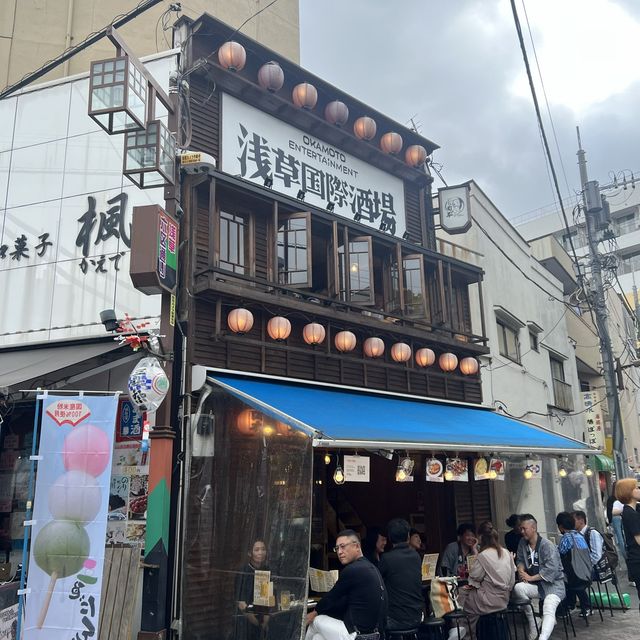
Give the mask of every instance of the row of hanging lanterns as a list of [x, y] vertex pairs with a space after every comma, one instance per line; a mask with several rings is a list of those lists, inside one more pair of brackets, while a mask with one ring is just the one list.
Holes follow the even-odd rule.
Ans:
[[[396, 342], [391, 347], [390, 353], [393, 361], [400, 363], [408, 362], [413, 355], [418, 366], [424, 368], [432, 366], [436, 361], [436, 354], [432, 349], [425, 347], [419, 349], [413, 354], [411, 346], [404, 342]], [[441, 370], [448, 372], [454, 371], [459, 366], [461, 373], [465, 375], [476, 375], [479, 369], [478, 360], [472, 357], [466, 357], [459, 360], [457, 356], [450, 352], [444, 352], [438, 358], [438, 364]], [[230, 330], [239, 335], [247, 334], [252, 328], [254, 323], [253, 313], [245, 308], [236, 308], [229, 312], [227, 319], [227, 323]], [[283, 316], [273, 316], [267, 323], [267, 332], [271, 339], [281, 342], [286, 340], [290, 336], [292, 329], [291, 322]], [[316, 346], [324, 342], [326, 335], [326, 330], [322, 325], [316, 322], [311, 322], [304, 326], [302, 334], [305, 343], [312, 346]], [[334, 345], [339, 352], [346, 353], [353, 351], [357, 345], [357, 337], [352, 331], [344, 330], [336, 333], [334, 337]], [[369, 337], [363, 341], [363, 352], [366, 357], [374, 359], [384, 355], [386, 348], [384, 341], [378, 337]]]
[[[227, 41], [218, 49], [218, 60], [221, 66], [229, 71], [237, 72], [242, 70], [246, 63], [246, 51], [242, 45], [235, 41]], [[270, 60], [260, 67], [258, 74], [258, 83], [264, 89], [272, 93], [279, 91], [284, 84], [284, 72], [278, 63]], [[318, 98], [318, 93], [315, 86], [307, 82], [301, 82], [294, 87], [292, 93], [292, 101], [300, 109], [311, 110], [315, 108]], [[349, 121], [349, 110], [346, 104], [338, 99], [327, 103], [324, 112], [324, 117], [327, 122], [338, 127], [344, 126]], [[358, 139], [369, 141], [375, 137], [377, 130], [376, 120], [368, 116], [361, 116], [354, 121], [353, 132]], [[383, 152], [392, 155], [400, 154], [404, 143], [401, 135], [392, 131], [383, 134], [380, 139], [380, 147]], [[410, 145], [405, 152], [405, 162], [412, 167], [419, 167], [425, 163], [428, 155], [426, 149], [420, 145]]]

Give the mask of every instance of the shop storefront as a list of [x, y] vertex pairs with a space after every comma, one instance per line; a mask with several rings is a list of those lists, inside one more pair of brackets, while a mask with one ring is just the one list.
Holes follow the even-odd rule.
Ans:
[[[404, 517], [423, 534], [426, 553], [437, 553], [454, 538], [457, 524], [499, 518], [513, 508], [536, 504], [522, 500], [525, 493], [533, 493], [541, 508], [536, 514], [544, 529], [547, 513], [561, 503], [571, 508], [587, 507], [593, 478], [584, 474], [584, 455], [592, 453], [587, 445], [478, 407], [340, 387], [211, 370], [206, 375], [188, 445], [188, 478], [181, 573], [183, 637], [200, 639], [216, 628], [218, 637], [251, 638], [251, 623], [239, 602], [258, 600], [258, 592], [246, 591], [247, 580], [253, 585], [254, 569], [268, 571], [265, 603], [255, 608], [258, 622], [264, 623], [268, 638], [284, 639], [300, 636], [309, 588], [309, 567], [325, 571], [339, 567], [332, 549], [339, 529], [353, 528], [364, 537], [369, 527], [383, 525], [394, 517]], [[257, 565], [251, 555], [256, 543], [264, 543], [267, 559]], [[198, 370], [194, 378], [202, 379], [203, 370]]]

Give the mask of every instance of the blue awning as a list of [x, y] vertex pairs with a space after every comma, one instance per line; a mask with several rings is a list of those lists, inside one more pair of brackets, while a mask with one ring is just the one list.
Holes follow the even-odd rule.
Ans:
[[593, 454], [597, 452], [584, 443], [528, 423], [506, 417], [489, 409], [460, 404], [420, 399], [351, 388], [347, 389], [336, 387], [211, 372], [208, 379], [255, 409], [312, 435], [316, 446], [371, 449], [375, 448], [495, 452], [566, 454], [577, 453]]

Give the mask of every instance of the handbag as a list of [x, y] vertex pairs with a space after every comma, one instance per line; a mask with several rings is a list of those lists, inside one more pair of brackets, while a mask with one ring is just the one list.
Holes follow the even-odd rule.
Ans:
[[459, 610], [458, 597], [458, 581], [457, 577], [436, 577], [431, 581], [430, 600], [432, 610], [435, 617], [441, 618], [445, 615], [454, 611]]

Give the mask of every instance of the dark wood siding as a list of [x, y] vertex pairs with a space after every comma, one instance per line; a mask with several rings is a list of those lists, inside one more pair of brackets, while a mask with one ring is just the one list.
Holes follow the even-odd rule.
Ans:
[[190, 103], [192, 131], [191, 149], [207, 153], [214, 157], [219, 165], [220, 161], [220, 94], [216, 91], [212, 91], [212, 87], [206, 85], [203, 81], [192, 76]]
[[416, 186], [405, 182], [405, 204], [406, 226], [412, 240], [422, 242], [422, 227], [420, 201], [420, 189]]
[[[454, 488], [456, 520], [457, 524], [466, 523], [471, 523], [477, 526], [484, 521], [492, 519], [491, 509], [490, 486], [490, 482], [486, 480], [482, 481], [471, 481], [466, 483], [460, 482], [453, 482]], [[469, 460], [469, 465], [471, 468], [471, 460]]]
[[365, 336], [358, 334], [358, 346], [353, 354], [341, 355], [333, 349], [328, 353], [326, 344], [314, 348], [305, 344], [301, 338], [304, 321], [292, 318], [292, 336], [286, 343], [275, 343], [266, 335], [266, 322], [276, 311], [269, 313], [258, 308], [251, 308], [255, 319], [253, 329], [243, 336], [236, 336], [227, 330], [224, 311], [220, 335], [215, 334], [215, 303], [201, 299], [195, 302], [195, 339], [192, 345], [194, 364], [282, 376], [305, 380], [312, 380], [437, 398], [476, 403], [480, 403], [482, 399], [480, 378], [441, 373], [436, 367], [427, 369], [409, 368], [392, 362], [388, 350], [384, 357], [376, 360], [362, 358], [361, 345]]

